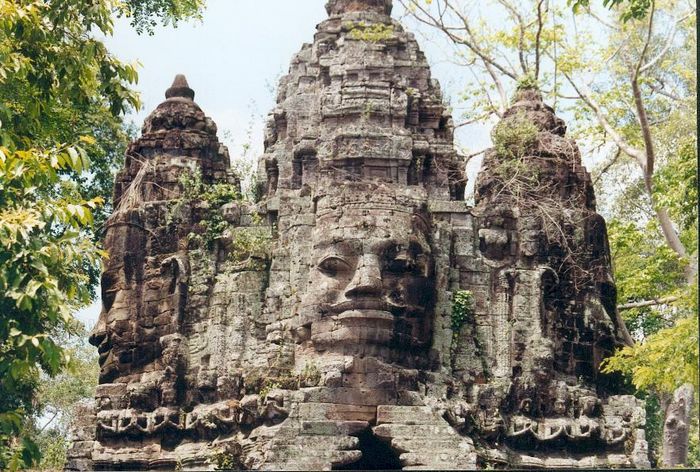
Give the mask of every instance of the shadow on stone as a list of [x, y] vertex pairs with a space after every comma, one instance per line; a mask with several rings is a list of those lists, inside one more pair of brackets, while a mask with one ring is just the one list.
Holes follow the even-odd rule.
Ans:
[[402, 466], [398, 456], [390, 447], [387, 443], [380, 440], [370, 430], [366, 430], [356, 435], [359, 439], [359, 449], [362, 454], [361, 459], [353, 463], [341, 466], [336, 466], [331, 470], [401, 470]]

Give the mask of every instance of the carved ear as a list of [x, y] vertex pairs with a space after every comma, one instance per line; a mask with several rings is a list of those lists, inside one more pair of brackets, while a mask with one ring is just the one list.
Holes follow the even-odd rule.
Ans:
[[430, 222], [428, 218], [424, 212], [417, 208], [411, 218], [412, 227], [414, 231], [420, 231], [425, 237], [427, 242], [429, 242], [430, 236], [430, 230], [431, 226]]
[[105, 272], [101, 278], [101, 296], [103, 304], [104, 310], [109, 311], [113, 305], [118, 289], [115, 287], [117, 283], [117, 279], [116, 275], [112, 272]]

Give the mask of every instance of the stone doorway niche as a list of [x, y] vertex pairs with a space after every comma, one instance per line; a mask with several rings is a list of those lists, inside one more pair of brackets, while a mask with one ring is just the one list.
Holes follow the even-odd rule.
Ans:
[[402, 466], [397, 453], [393, 451], [387, 442], [381, 440], [373, 434], [371, 428], [367, 428], [355, 436], [359, 438], [358, 448], [362, 454], [361, 459], [355, 462], [346, 465], [333, 467], [332, 470], [402, 470]]

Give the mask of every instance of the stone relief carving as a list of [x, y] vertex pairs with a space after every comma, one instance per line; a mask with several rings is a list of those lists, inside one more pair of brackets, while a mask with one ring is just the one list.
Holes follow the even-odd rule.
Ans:
[[[311, 268], [307, 290], [302, 298], [299, 313], [299, 342], [309, 341], [317, 351], [331, 351], [357, 356], [373, 355], [391, 362], [400, 362], [408, 356], [424, 356], [431, 342], [434, 292], [434, 265], [429, 239], [429, 220], [410, 206], [404, 207], [389, 200], [383, 205], [375, 199], [368, 201], [360, 190], [349, 192], [329, 209], [321, 208], [333, 197], [326, 197], [320, 203], [312, 236]], [[352, 202], [353, 196], [362, 200]]]
[[[103, 312], [90, 340], [100, 351], [101, 375], [95, 403], [78, 429], [67, 469], [208, 469], [219, 465], [255, 469], [358, 469], [375, 467], [411, 469], [648, 467], [642, 406], [599, 370], [600, 361], [629, 338], [615, 310], [615, 293], [604, 221], [596, 213], [592, 187], [575, 143], [565, 137], [566, 127], [536, 90], [520, 90], [500, 126], [524, 120], [534, 131], [531, 139], [518, 153], [519, 163], [536, 172], [537, 187], [524, 193], [503, 185], [504, 154], [488, 152], [476, 186], [476, 206], [464, 203], [465, 176], [453, 145], [453, 121], [441, 104], [441, 92], [413, 36], [390, 17], [392, 0], [331, 0], [313, 41], [294, 56], [289, 74], [281, 79], [276, 107], [270, 115], [259, 173], [266, 182], [261, 202], [215, 201], [189, 193], [182, 177], [198, 175], [205, 189], [239, 185], [212, 121], [204, 115], [184, 77], [178, 76], [161, 104], [146, 121], [141, 138], [131, 145], [115, 187], [115, 212], [109, 222], [104, 245], [111, 253], [103, 277]], [[452, 319], [455, 294], [468, 292], [474, 303], [462, 320]], [[352, 31], [380, 23], [390, 31], [384, 39], [369, 42]]]

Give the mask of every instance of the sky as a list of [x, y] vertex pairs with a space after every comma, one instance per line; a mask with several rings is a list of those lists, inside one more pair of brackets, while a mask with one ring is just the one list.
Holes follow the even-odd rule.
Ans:
[[[303, 43], [312, 41], [316, 25], [326, 18], [325, 0], [208, 0], [202, 20], [183, 23], [176, 26], [157, 27], [152, 37], [147, 34], [138, 35], [125, 18], [117, 21], [113, 36], [105, 39], [108, 48], [120, 60], [131, 63], [138, 63], [139, 81], [136, 88], [141, 94], [142, 108], [128, 117], [140, 127], [144, 119], [164, 98], [164, 94], [177, 73], [184, 73], [196, 94], [195, 100], [217, 124], [220, 138], [229, 148], [233, 159], [240, 155], [243, 144], [250, 144], [253, 159], [262, 154], [264, 121], [266, 114], [274, 107], [276, 83], [287, 70], [293, 55], [300, 50]], [[433, 76], [439, 80], [448, 101], [455, 103], [457, 93], [463, 89], [464, 69], [447, 61], [443, 47], [418, 33], [417, 38], [431, 65]], [[489, 125], [460, 128], [456, 134], [456, 144], [470, 153], [489, 146]], [[94, 325], [100, 310], [100, 301], [76, 314], [89, 327]], [[474, 180], [480, 161], [475, 158], [468, 169], [470, 181]], [[393, 18], [401, 19], [405, 14], [398, 1], [394, 1]]]

